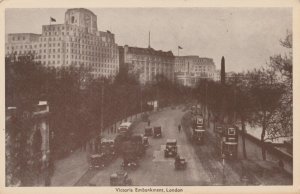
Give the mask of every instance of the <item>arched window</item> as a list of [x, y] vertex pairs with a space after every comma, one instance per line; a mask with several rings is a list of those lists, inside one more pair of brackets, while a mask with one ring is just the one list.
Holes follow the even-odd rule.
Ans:
[[74, 23], [75, 17], [73, 15], [71, 18], [71, 23]]

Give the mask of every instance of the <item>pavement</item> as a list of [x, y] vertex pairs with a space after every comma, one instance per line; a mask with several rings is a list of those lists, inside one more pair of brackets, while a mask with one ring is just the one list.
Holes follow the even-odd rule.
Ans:
[[82, 175], [86, 172], [88, 168], [87, 157], [87, 153], [86, 151], [76, 150], [76, 151], [70, 154], [69, 157], [59, 160], [55, 162], [54, 167], [55, 168], [54, 173], [51, 179], [51, 186], [71, 186], [75, 184]]
[[[51, 178], [51, 186], [70, 186], [78, 184], [78, 183], [83, 176], [86, 175], [89, 169], [89, 165], [87, 160], [89, 155], [93, 152], [89, 146], [93, 141], [94, 140], [89, 140], [91, 141], [86, 144], [86, 149], [81, 148], [69, 154], [69, 156], [67, 157], [54, 162], [54, 173], [52, 177]], [[116, 136], [116, 132], [111, 132], [111, 130], [105, 130], [103, 136], [108, 139], [112, 139]], [[140, 118], [133, 117], [134, 120], [135, 118], [135, 122], [139, 122]]]
[[[191, 143], [184, 130], [178, 131], [178, 125], [182, 123], [182, 119], [187, 112], [183, 108], [169, 109], [150, 114], [151, 126], [161, 125], [163, 138], [155, 138], [149, 137], [149, 141], [150, 145], [145, 154], [139, 161], [139, 167], [135, 170], [128, 170], [129, 177], [133, 180], [133, 185], [140, 186], [178, 186], [182, 185], [187, 186], [222, 185], [287, 185], [292, 184], [292, 178], [274, 167], [272, 161], [252, 160], [244, 160], [240, 158], [236, 161], [226, 161], [224, 166], [219, 156], [216, 151], [212, 126], [208, 129], [207, 140], [203, 145], [196, 145]], [[119, 170], [122, 161], [121, 157], [116, 158], [107, 166], [100, 170], [89, 170], [88, 167], [87, 157], [88, 151], [77, 150], [64, 159], [55, 162], [55, 171], [52, 180], [52, 186], [86, 186], [90, 185], [101, 186], [109, 186], [109, 178], [111, 174]], [[178, 150], [179, 155], [186, 159], [188, 164], [186, 170], [174, 170], [174, 158], [164, 158], [164, 151], [166, 139], [177, 138]], [[134, 132], [143, 134], [147, 123], [145, 122], [137, 121], [134, 126]], [[246, 178], [246, 184], [244, 178]]]

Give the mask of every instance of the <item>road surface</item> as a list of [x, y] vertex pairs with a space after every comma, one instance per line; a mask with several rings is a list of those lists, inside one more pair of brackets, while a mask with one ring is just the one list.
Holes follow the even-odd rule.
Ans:
[[[133, 181], [133, 185], [138, 186], [193, 186], [216, 185], [245, 185], [245, 183], [252, 185], [258, 185], [263, 184], [263, 180], [259, 180], [255, 173], [251, 173], [247, 171], [244, 162], [241, 160], [223, 162], [216, 150], [214, 136], [211, 125], [207, 132], [207, 138], [204, 145], [194, 145], [189, 140], [187, 131], [190, 126], [184, 122], [188, 120], [189, 116], [184, 109], [175, 108], [177, 109], [167, 109], [163, 111], [154, 113], [150, 116], [151, 126], [162, 126], [163, 137], [155, 139], [149, 136], [149, 141], [150, 145], [145, 154], [139, 161], [139, 167], [135, 170], [128, 170], [128, 175]], [[111, 174], [121, 169], [122, 158], [118, 157], [102, 170], [88, 170], [77, 182], [74, 186], [86, 186], [90, 185], [99, 186], [110, 186], [109, 179]], [[173, 138], [177, 139], [178, 149], [179, 155], [185, 158], [188, 164], [186, 170], [174, 170], [174, 158], [164, 158], [164, 151], [166, 140]], [[143, 134], [147, 123], [140, 121], [134, 127], [134, 133], [138, 133]], [[183, 129], [179, 133], [178, 128], [179, 123], [183, 125]]]

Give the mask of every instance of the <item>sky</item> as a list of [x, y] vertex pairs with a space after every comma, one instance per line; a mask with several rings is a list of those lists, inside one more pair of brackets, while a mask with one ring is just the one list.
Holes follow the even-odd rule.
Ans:
[[[239, 72], [261, 67], [269, 61], [269, 57], [276, 54], [283, 54], [289, 52], [280, 45], [279, 39], [284, 39], [288, 31], [292, 31], [292, 8], [100, 8], [90, 8], [86, 7], [97, 15], [98, 30], [103, 31], [108, 30], [115, 34], [115, 40], [118, 45], [125, 45], [143, 47], [148, 47], [148, 35], [151, 30], [151, 47], [157, 50], [172, 51], [174, 55], [178, 55], [178, 46], [184, 48], [179, 52], [180, 56], [187, 55], [197, 55], [201, 57], [213, 58], [217, 69], [220, 69], [221, 59], [224, 55], [226, 63], [226, 71], [232, 71]], [[64, 16], [66, 9], [60, 9], [54, 8], [48, 9], [6, 9], [5, 16], [5, 33], [41, 33], [42, 29], [42, 25], [48, 25], [50, 17], [56, 18], [57, 24], [64, 23]]]

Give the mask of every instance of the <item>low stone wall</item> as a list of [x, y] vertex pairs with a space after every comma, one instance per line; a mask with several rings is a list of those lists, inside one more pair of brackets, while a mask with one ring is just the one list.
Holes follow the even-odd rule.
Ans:
[[[271, 144], [267, 144], [265, 145], [266, 149], [266, 159], [267, 161], [271, 161], [279, 165], [279, 161], [282, 161], [283, 165], [283, 169], [288, 173], [292, 175], [293, 173], [293, 158], [292, 156], [277, 149], [276, 148], [276, 147]], [[246, 150], [247, 156], [249, 159], [256, 160], [262, 160], [262, 156], [261, 149], [262, 144], [260, 140], [255, 137], [251, 135], [246, 133], [245, 136]], [[239, 157], [243, 159], [242, 140], [242, 134], [240, 130], [239, 135]]]

